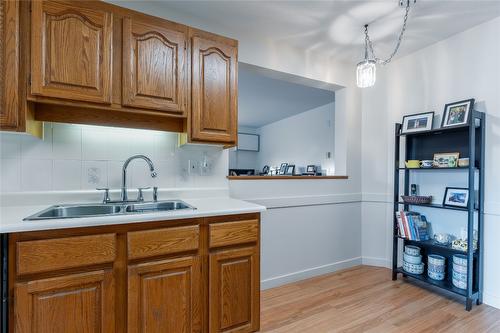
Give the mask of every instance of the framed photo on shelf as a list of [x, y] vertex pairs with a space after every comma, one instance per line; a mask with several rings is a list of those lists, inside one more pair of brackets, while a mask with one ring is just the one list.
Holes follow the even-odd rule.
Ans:
[[285, 174], [287, 170], [288, 163], [282, 163], [279, 169], [279, 175], [285, 175]]
[[452, 168], [457, 166], [458, 159], [460, 154], [457, 152], [453, 152], [455, 153], [438, 153], [434, 154], [433, 161], [433, 167], [440, 168]]
[[473, 99], [469, 99], [461, 101], [447, 104], [446, 103], [444, 110], [441, 127], [443, 128], [457, 126], [468, 124], [471, 116], [471, 112], [473, 108], [475, 100]]
[[443, 206], [460, 207], [464, 208], [468, 207], [469, 199], [469, 191], [467, 188], [463, 188], [447, 187], [445, 191], [445, 193], [443, 201]]
[[432, 130], [434, 116], [434, 112], [427, 112], [425, 113], [415, 114], [411, 115], [407, 115], [403, 117], [402, 128], [402, 134], [419, 132]]
[[285, 175], [294, 175], [295, 169], [295, 165], [287, 165], [286, 171]]

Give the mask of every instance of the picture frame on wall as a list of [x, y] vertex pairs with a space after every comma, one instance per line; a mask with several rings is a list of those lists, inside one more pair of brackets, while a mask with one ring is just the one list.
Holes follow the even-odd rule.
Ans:
[[446, 104], [444, 110], [441, 127], [444, 128], [457, 126], [461, 126], [465, 125], [469, 123], [472, 111], [475, 102], [474, 98]]
[[402, 123], [402, 131], [401, 129], [402, 134], [414, 133], [432, 130], [433, 126], [434, 112], [427, 112], [423, 113], [409, 115], [404, 115]]
[[464, 208], [468, 207], [469, 201], [469, 189], [465, 188], [447, 187], [445, 191], [443, 202], [443, 206], [458, 207]]
[[285, 175], [285, 174], [287, 170], [288, 163], [282, 163], [279, 169], [279, 170], [278, 174], [281, 175]]
[[286, 173], [284, 174], [289, 175], [294, 175], [295, 171], [295, 165], [288, 165], [286, 169]]

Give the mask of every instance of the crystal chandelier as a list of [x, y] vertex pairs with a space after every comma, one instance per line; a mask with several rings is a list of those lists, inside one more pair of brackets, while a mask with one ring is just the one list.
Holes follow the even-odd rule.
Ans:
[[[365, 41], [365, 57], [363, 61], [357, 64], [356, 76], [357, 78], [357, 86], [360, 88], [364, 88], [374, 86], [376, 79], [376, 64], [378, 63], [384, 65], [388, 64], [393, 58], [397, 52], [401, 44], [406, 28], [410, 7], [411, 0], [400, 0], [399, 3], [401, 7], [405, 7], [405, 13], [402, 28], [395, 48], [388, 58], [384, 60], [376, 57], [371, 39], [370, 39], [368, 31], [368, 24], [364, 25]], [[417, 1], [413, 0], [413, 4]]]

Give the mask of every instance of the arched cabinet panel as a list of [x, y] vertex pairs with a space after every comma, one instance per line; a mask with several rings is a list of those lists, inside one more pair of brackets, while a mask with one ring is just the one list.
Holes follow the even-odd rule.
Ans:
[[123, 22], [123, 84], [122, 88], [123, 102], [126, 106], [185, 114], [187, 106], [187, 100], [186, 49], [186, 34], [180, 26], [176, 31], [173, 24], [171, 30], [165, 22], [161, 27], [152, 25], [129, 18], [125, 18]]
[[107, 104], [111, 103], [111, 90], [112, 76], [111, 72], [112, 58], [112, 13], [103, 10], [86, 8], [75, 2], [34, 1], [32, 4], [31, 55], [31, 94], [40, 96]]

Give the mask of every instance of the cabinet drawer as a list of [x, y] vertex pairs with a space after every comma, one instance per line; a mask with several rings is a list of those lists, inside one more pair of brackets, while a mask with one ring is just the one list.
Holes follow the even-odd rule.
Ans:
[[199, 249], [199, 228], [198, 224], [193, 226], [175, 227], [143, 231], [129, 232], [128, 235], [128, 259], [137, 259], [155, 256], [195, 250]]
[[22, 241], [17, 243], [17, 272], [19, 275], [36, 273], [69, 268], [113, 262], [116, 255], [116, 234], [104, 234], [100, 235], [82, 236], [43, 240], [27, 241]]
[[259, 234], [259, 220], [243, 220], [245, 221], [227, 222], [211, 224], [209, 228], [210, 234], [209, 244], [211, 248], [253, 242], [257, 242]]

